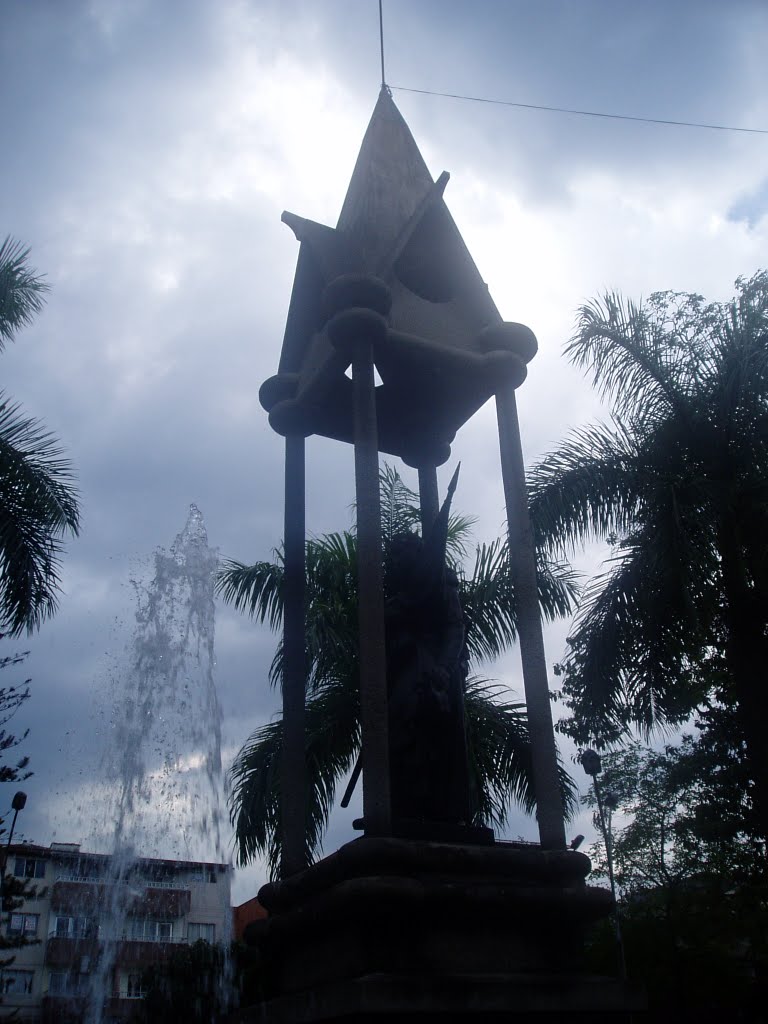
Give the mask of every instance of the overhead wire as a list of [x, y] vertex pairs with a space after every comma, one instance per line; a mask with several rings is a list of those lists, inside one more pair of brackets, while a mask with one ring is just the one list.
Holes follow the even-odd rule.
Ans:
[[[683, 127], [706, 129], [731, 132], [768, 135], [768, 129], [745, 127], [708, 123], [646, 117], [545, 105], [436, 91], [389, 84], [390, 89], [402, 92], [518, 108], [539, 111], [553, 112], [580, 116]], [[383, 33], [382, 35], [382, 79], [383, 77]]]

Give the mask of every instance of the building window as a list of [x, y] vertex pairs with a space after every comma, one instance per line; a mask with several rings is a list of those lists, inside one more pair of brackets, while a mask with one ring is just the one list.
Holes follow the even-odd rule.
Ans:
[[31, 995], [32, 989], [34, 972], [30, 970], [22, 970], [10, 968], [3, 970], [1, 986], [3, 994], [24, 994]]
[[89, 918], [85, 917], [63, 916], [57, 916], [56, 919], [54, 935], [58, 938], [83, 938], [93, 934], [93, 921]]
[[173, 924], [169, 921], [159, 921], [151, 919], [133, 919], [130, 923], [127, 937], [135, 940], [148, 941], [172, 941], [173, 935]]
[[66, 996], [83, 994], [88, 991], [88, 975], [62, 971], [53, 971], [49, 974], [48, 987], [48, 994]]
[[60, 971], [55, 971], [49, 973], [48, 986], [48, 993], [54, 995], [64, 994], [66, 990], [67, 973]]
[[143, 983], [143, 979], [141, 974], [133, 973], [128, 975], [127, 992], [127, 998], [134, 999], [144, 998], [146, 992]]
[[39, 920], [39, 914], [19, 913], [15, 912], [11, 914], [8, 930], [9, 935], [20, 935], [29, 938], [36, 937]]
[[215, 940], [215, 925], [211, 923], [201, 923], [189, 922], [187, 935], [189, 943], [199, 940], [203, 940], [212, 944]]
[[188, 877], [190, 882], [201, 883], [217, 883], [217, 875], [215, 869], [211, 868], [201, 868], [193, 872], [192, 871]]
[[16, 858], [14, 874], [19, 877], [30, 878], [43, 878], [45, 875], [45, 861], [32, 858]]

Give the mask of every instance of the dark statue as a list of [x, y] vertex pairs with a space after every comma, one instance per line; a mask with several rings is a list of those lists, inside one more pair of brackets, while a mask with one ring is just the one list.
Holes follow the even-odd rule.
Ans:
[[390, 784], [393, 823], [431, 821], [468, 826], [471, 813], [464, 712], [464, 689], [468, 671], [465, 619], [460, 600], [458, 577], [446, 564], [446, 548], [450, 502], [458, 474], [458, 469], [449, 488], [448, 496], [428, 536], [423, 540], [414, 533], [401, 533], [391, 540], [385, 560], [385, 629], [389, 718]]

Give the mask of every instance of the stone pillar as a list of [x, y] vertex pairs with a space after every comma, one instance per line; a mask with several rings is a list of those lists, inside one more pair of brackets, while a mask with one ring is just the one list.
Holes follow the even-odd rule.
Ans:
[[431, 464], [418, 466], [418, 472], [422, 537], [426, 538], [438, 515], [439, 509], [439, 497], [436, 465]]
[[285, 510], [284, 547], [285, 555], [284, 578], [283, 640], [284, 652], [282, 690], [283, 706], [283, 741], [281, 771], [281, 821], [282, 843], [281, 876], [285, 878], [307, 867], [305, 830], [306, 824], [305, 690], [306, 686], [305, 625], [305, 441], [303, 436], [292, 435], [285, 438]]
[[528, 511], [523, 460], [514, 390], [510, 388], [497, 393], [496, 399], [502, 473], [507, 513], [510, 567], [517, 614], [518, 639], [520, 647], [529, 730], [540, 842], [544, 849], [564, 849], [566, 845], [563, 808], [560, 788], [557, 755], [548, 685], [548, 677], [540, 614], [533, 538]]
[[378, 279], [361, 275], [351, 275], [335, 280], [326, 290], [326, 307], [335, 312], [327, 327], [329, 337], [337, 349], [351, 356], [353, 384], [354, 446], [356, 491], [361, 724], [363, 779], [363, 821], [366, 835], [385, 836], [391, 833], [384, 608], [377, 422], [374, 377], [374, 345], [386, 343], [387, 325], [384, 317], [390, 305], [389, 290]]
[[503, 322], [484, 328], [476, 342], [479, 350], [489, 355], [495, 388], [502, 475], [507, 515], [510, 569], [515, 602], [531, 748], [533, 776], [540, 841], [543, 848], [549, 850], [564, 849], [566, 845], [563, 807], [548, 685], [547, 664], [543, 641], [538, 592], [534, 543], [529, 515], [524, 465], [514, 390], [526, 379], [528, 365], [539, 347], [533, 332], [522, 324]]

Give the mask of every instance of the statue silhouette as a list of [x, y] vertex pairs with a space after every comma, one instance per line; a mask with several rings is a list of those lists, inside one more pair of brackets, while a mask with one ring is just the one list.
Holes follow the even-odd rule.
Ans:
[[468, 825], [471, 819], [470, 793], [464, 715], [464, 691], [468, 670], [465, 619], [460, 600], [457, 574], [445, 564], [450, 505], [458, 476], [458, 468], [448, 489], [448, 496], [425, 540], [413, 533], [402, 533], [391, 539], [385, 559], [385, 622], [389, 723], [390, 785], [393, 825], [405, 821], [429, 821]]

